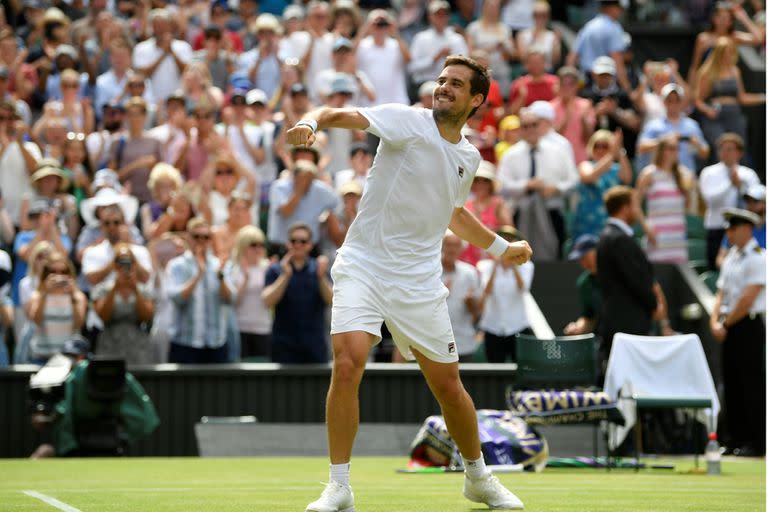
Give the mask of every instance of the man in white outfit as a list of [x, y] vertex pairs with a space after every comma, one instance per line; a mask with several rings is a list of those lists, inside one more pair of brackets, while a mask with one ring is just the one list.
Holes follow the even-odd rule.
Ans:
[[354, 512], [354, 498], [349, 483], [349, 463], [359, 420], [358, 390], [370, 348], [381, 340], [380, 326], [385, 320], [401, 353], [417, 362], [440, 406], [450, 433], [460, 450], [465, 467], [464, 496], [472, 501], [487, 504], [494, 509], [522, 509], [524, 504], [498, 481], [485, 466], [481, 451], [474, 404], [461, 383], [458, 370], [458, 354], [446, 303], [447, 290], [441, 281], [441, 242], [446, 229], [505, 261], [521, 264], [529, 260], [532, 252], [526, 242], [509, 243], [488, 229], [463, 207], [481, 158], [478, 151], [461, 134], [461, 128], [487, 97], [490, 81], [487, 69], [467, 57], [453, 56], [447, 58], [435, 89], [433, 111], [392, 104], [363, 109], [322, 108], [308, 114], [285, 134], [289, 145], [312, 145], [317, 129], [336, 128], [366, 130], [381, 140], [359, 209], [332, 268], [334, 291], [331, 327], [334, 362], [326, 409], [330, 460], [330, 481], [319, 499], [307, 506], [306, 512]]

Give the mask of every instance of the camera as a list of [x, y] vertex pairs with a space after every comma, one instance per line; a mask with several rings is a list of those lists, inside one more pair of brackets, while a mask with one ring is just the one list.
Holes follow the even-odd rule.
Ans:
[[383, 19], [378, 19], [374, 24], [376, 27], [383, 28], [389, 27], [390, 23], [387, 20]]
[[131, 270], [133, 264], [133, 260], [130, 256], [126, 255], [122, 255], [117, 258], [116, 262], [119, 268], [127, 271]]

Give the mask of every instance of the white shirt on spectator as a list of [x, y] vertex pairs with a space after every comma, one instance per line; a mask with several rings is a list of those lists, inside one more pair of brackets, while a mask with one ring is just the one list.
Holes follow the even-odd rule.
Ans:
[[[181, 75], [173, 57], [168, 54], [157, 67], [153, 75], [149, 77], [153, 96], [156, 101], [163, 101], [179, 88]], [[136, 45], [133, 51], [133, 67], [139, 70], [150, 66], [163, 55], [163, 50], [157, 46], [155, 38], [151, 38]], [[191, 61], [193, 54], [192, 48], [186, 41], [174, 39], [171, 43], [171, 48], [180, 61], [186, 64]]]
[[476, 332], [473, 320], [473, 316], [466, 306], [465, 299], [468, 295], [479, 299], [481, 292], [479, 274], [475, 267], [463, 261], [457, 261], [453, 272], [443, 272], [443, 282], [449, 289], [449, 294], [446, 300], [450, 320], [460, 356], [474, 353], [476, 349], [475, 336]]
[[741, 197], [751, 185], [759, 184], [760, 180], [755, 171], [747, 167], [739, 165], [737, 167], [741, 188], [737, 189], [733, 184], [730, 178], [730, 171], [723, 161], [703, 168], [699, 180], [699, 185], [703, 199], [706, 203], [706, 209], [704, 219], [704, 227], [711, 230], [723, 228], [724, 220], [722, 213], [725, 208], [739, 206]]
[[[216, 131], [228, 139], [235, 155], [241, 165], [255, 175], [258, 165], [247, 149], [239, 128], [234, 125], [221, 124], [216, 126]], [[262, 130], [257, 126], [246, 122], [243, 126], [243, 132], [249, 145], [254, 148], [258, 148], [262, 141]], [[259, 177], [256, 175], [257, 181]]]
[[314, 102], [318, 102], [319, 96], [315, 82], [316, 77], [319, 72], [325, 69], [332, 68], [332, 51], [333, 43], [336, 37], [330, 32], [314, 39], [311, 51], [311, 54], [304, 78], [309, 94], [310, 99]]
[[[82, 259], [82, 273], [86, 274], [103, 269], [107, 265], [114, 260], [114, 252], [113, 247], [107, 239], [98, 244], [88, 248], [84, 251]], [[136, 244], [130, 244], [131, 250], [136, 260], [146, 271], [151, 273], [152, 269], [152, 264], [150, 254], [146, 247]], [[114, 270], [105, 279], [114, 279]]]
[[176, 127], [172, 127], [168, 122], [148, 130], [147, 134], [161, 143], [162, 147], [161, 153], [164, 162], [172, 164], [176, 161], [183, 146], [186, 136], [183, 129]]
[[564, 152], [568, 154], [573, 162], [574, 169], [576, 168], [575, 163], [575, 156], [571, 142], [565, 137], [556, 131], [552, 128], [542, 137], [543, 139], [551, 142], [559, 146]]
[[[16, 141], [11, 141], [0, 155], [0, 186], [6, 209], [14, 224], [18, 226], [20, 222], [20, 210], [22, 198], [26, 196], [34, 195], [34, 190], [32, 186], [29, 173], [19, 145]], [[37, 160], [43, 157], [39, 148], [34, 142], [24, 142], [24, 148]]]
[[434, 28], [430, 28], [416, 34], [411, 45], [412, 60], [409, 64], [409, 69], [415, 83], [420, 84], [426, 81], [438, 79], [444, 65], [444, 59], [435, 60], [436, 55], [444, 48], [449, 47], [452, 55], [468, 55], [469, 51], [465, 39], [450, 27], [445, 29], [442, 33], [438, 33]]
[[[561, 210], [565, 207], [563, 195], [575, 187], [579, 184], [579, 175], [572, 158], [568, 154], [561, 146], [546, 139], [541, 139], [538, 143], [534, 156], [536, 164], [536, 176], [549, 185], [557, 187], [560, 193], [546, 200], [547, 208]], [[498, 167], [498, 176], [502, 186], [502, 192], [506, 197], [517, 198], [522, 197], [525, 193], [527, 185], [531, 178], [531, 147], [526, 141], [521, 140], [506, 151]]]
[[361, 99], [363, 105], [380, 105], [390, 103], [410, 104], [406, 87], [406, 70], [405, 63], [398, 41], [388, 36], [383, 46], [376, 45], [372, 36], [368, 36], [360, 41], [357, 50], [357, 68], [368, 76], [376, 94], [376, 100], [372, 103], [365, 98]]
[[[534, 276], [534, 264], [530, 261], [516, 267], [524, 284], [522, 291], [518, 286], [512, 266], [505, 269], [500, 264], [496, 270], [492, 291], [486, 300], [479, 324], [480, 330], [499, 336], [509, 336], [520, 332], [530, 326], [525, 307], [524, 294], [529, 291]], [[495, 262], [487, 259], [478, 262], [477, 267], [481, 277], [481, 287], [485, 287], [489, 281]]]
[[533, 14], [534, 0], [508, 0], [503, 6], [500, 13], [500, 17], [502, 22], [511, 29], [515, 31], [530, 28], [533, 24]]
[[290, 59], [296, 59], [301, 61], [306, 53], [312, 40], [312, 36], [307, 31], [298, 31], [284, 37], [279, 41], [278, 48], [278, 58], [283, 61]]
[[[126, 85], [131, 73], [127, 73], [119, 80], [112, 69], [98, 76], [96, 81], [94, 109], [98, 116], [101, 116], [104, 105], [120, 97], [124, 100], [129, 99], [128, 95], [124, 95]], [[145, 79], [145, 91], [142, 98], [147, 102], [148, 105], [154, 104], [151, 83]]]

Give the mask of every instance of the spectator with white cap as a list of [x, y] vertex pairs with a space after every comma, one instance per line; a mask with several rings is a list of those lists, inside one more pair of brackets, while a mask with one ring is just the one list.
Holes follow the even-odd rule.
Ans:
[[333, 81], [340, 76], [345, 76], [354, 88], [352, 97], [347, 103], [352, 106], [360, 106], [363, 100], [366, 104], [375, 102], [376, 96], [373, 86], [365, 73], [357, 69], [354, 43], [349, 39], [341, 36], [336, 38], [333, 45], [333, 66], [318, 73], [315, 79], [315, 89], [323, 102], [327, 101]]
[[662, 88], [661, 93], [666, 110], [666, 116], [652, 121], [646, 124], [638, 138], [637, 151], [638, 155], [647, 155], [653, 153], [664, 136], [671, 134], [676, 135], [678, 140], [679, 158], [680, 163], [693, 171], [697, 171], [696, 159], [705, 160], [709, 156], [710, 148], [706, 141], [698, 123], [685, 114], [684, 92], [683, 88], [671, 82]]
[[[346, 168], [352, 143], [356, 141], [364, 141], [368, 135], [361, 131], [355, 131], [339, 128], [330, 128], [325, 131], [327, 135], [328, 141], [320, 166], [331, 180], [337, 172]], [[347, 73], [338, 73], [331, 82], [325, 105], [331, 108], [342, 108], [350, 104], [355, 91], [355, 82]]]
[[541, 134], [543, 140], [548, 140], [560, 146], [563, 150], [569, 154], [575, 167], [575, 160], [574, 151], [570, 141], [554, 129], [554, 123], [556, 114], [553, 106], [550, 102], [538, 100], [530, 105], [529, 110], [535, 114], [539, 120], [539, 127]]
[[279, 40], [278, 51], [278, 56], [281, 61], [290, 61], [301, 62], [311, 43], [311, 36], [308, 32], [304, 30], [305, 20], [305, 12], [302, 6], [295, 4], [291, 4], [286, 7], [282, 13], [282, 17], [284, 28], [284, 36]]
[[308, 88], [310, 97], [313, 101], [317, 101], [319, 97], [314, 85], [316, 76], [321, 70], [331, 67], [332, 63], [332, 47], [336, 36], [328, 30], [330, 18], [330, 8], [327, 2], [320, 0], [311, 0], [307, 6], [307, 12], [306, 29], [310, 36], [309, 46], [304, 55], [300, 58], [305, 70], [305, 82]]
[[605, 129], [612, 132], [617, 128], [621, 128], [626, 148], [630, 157], [633, 158], [635, 153], [635, 143], [641, 123], [640, 117], [637, 113], [628, 92], [621, 88], [617, 80], [617, 69], [614, 61], [611, 57], [603, 56], [594, 60], [591, 70], [592, 83], [580, 91], [579, 95], [592, 101], [596, 120], [595, 129]]
[[100, 212], [102, 208], [114, 205], [119, 206], [123, 213], [126, 225], [128, 229], [131, 242], [135, 244], [143, 244], [144, 240], [139, 230], [135, 224], [135, 220], [139, 209], [138, 201], [135, 197], [121, 193], [120, 185], [114, 172], [108, 169], [103, 169], [97, 172], [94, 184], [102, 185], [94, 196], [83, 201], [80, 206], [80, 213], [84, 221], [84, 225], [79, 234], [75, 248], [75, 259], [79, 264], [86, 249], [99, 244], [105, 239], [100, 224]]
[[623, 12], [623, 2], [619, 0], [600, 0], [600, 13], [586, 24], [578, 33], [573, 49], [567, 58], [567, 64], [573, 66], [577, 64], [583, 73], [587, 74], [593, 69], [595, 60], [600, 57], [606, 56], [612, 59], [615, 64], [618, 75], [618, 80], [622, 88], [629, 92], [631, 87], [626, 74], [623, 57], [623, 52], [625, 48], [624, 31], [618, 20]]
[[440, 75], [446, 57], [450, 55], [469, 55], [469, 50], [464, 38], [449, 27], [450, 4], [444, 0], [431, 0], [428, 6], [430, 28], [416, 34], [411, 44], [412, 59], [408, 66], [414, 83], [419, 84]]
[[276, 126], [271, 117], [271, 113], [268, 107], [268, 98], [265, 92], [259, 89], [253, 89], [247, 93], [245, 98], [250, 114], [251, 123], [260, 130], [261, 136], [259, 147], [265, 153], [262, 161], [255, 160], [255, 165], [252, 169], [256, 183], [261, 187], [261, 205], [267, 205], [268, 191], [271, 184], [277, 177], [277, 166], [275, 156], [277, 133]]
[[159, 101], [163, 101], [176, 90], [180, 82], [182, 73], [191, 59], [193, 52], [191, 47], [186, 41], [174, 39], [173, 30], [173, 20], [169, 11], [165, 9], [153, 9], [149, 14], [149, 21], [152, 27], [153, 37], [136, 45], [133, 50], [133, 67], [150, 80], [153, 97]]
[[241, 54], [237, 61], [237, 67], [239, 71], [246, 72], [249, 79], [255, 87], [265, 92], [269, 98], [275, 93], [280, 82], [280, 61], [278, 57], [279, 43], [282, 32], [282, 27], [278, 19], [273, 14], [260, 14], [252, 24], [250, 30], [256, 34], [258, 45], [254, 48]]
[[247, 91], [243, 89], [235, 89], [230, 96], [230, 115], [226, 122], [216, 126], [217, 132], [227, 139], [234, 154], [242, 166], [250, 172], [255, 173], [256, 167], [264, 163], [266, 154], [262, 144], [263, 133], [260, 127], [248, 121]]
[[392, 103], [410, 104], [407, 89], [406, 67], [411, 60], [411, 53], [407, 43], [400, 36], [398, 27], [394, 19], [385, 9], [374, 9], [369, 14], [365, 25], [362, 31], [362, 38], [357, 46], [356, 55], [358, 69], [368, 77], [376, 94], [375, 102], [364, 103], [369, 105]]
[[739, 164], [744, 154], [744, 141], [740, 136], [734, 133], [726, 133], [717, 140], [719, 162], [702, 169], [699, 181], [699, 187], [702, 197], [706, 204], [706, 209], [704, 217], [704, 226], [707, 231], [707, 260], [710, 269], [715, 269], [716, 257], [725, 233], [723, 226], [724, 221], [722, 215], [724, 208], [740, 206], [743, 195], [747, 193], [751, 187], [760, 183], [759, 178], [754, 170]]

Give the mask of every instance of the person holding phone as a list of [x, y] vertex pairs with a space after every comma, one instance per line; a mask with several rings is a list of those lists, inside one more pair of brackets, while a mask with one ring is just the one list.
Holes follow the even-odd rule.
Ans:
[[124, 358], [128, 364], [155, 364], [155, 351], [150, 342], [148, 332], [144, 325], [153, 318], [154, 306], [151, 290], [151, 280], [146, 284], [140, 282], [137, 276], [137, 264], [130, 244], [118, 243], [114, 248], [114, 277], [97, 285], [93, 290], [94, 309], [104, 323], [104, 330], [99, 333], [96, 345], [96, 354]]
[[85, 295], [76, 287], [74, 267], [67, 257], [57, 252], [49, 256], [41, 274], [38, 288], [31, 297], [29, 309], [31, 321], [36, 324], [36, 333], [30, 343], [31, 363], [42, 365], [54, 354], [61, 351], [66, 341], [79, 333], [85, 319], [87, 303]]

